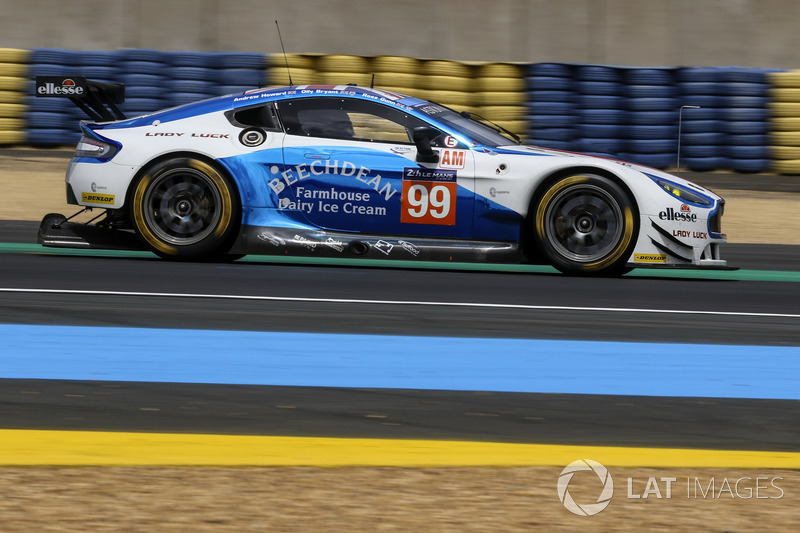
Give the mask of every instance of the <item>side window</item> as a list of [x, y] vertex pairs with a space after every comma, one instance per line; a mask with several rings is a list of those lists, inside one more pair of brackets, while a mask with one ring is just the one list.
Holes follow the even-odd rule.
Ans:
[[369, 142], [381, 142], [397, 144], [411, 144], [413, 128], [425, 124], [418, 119], [392, 107], [364, 100], [336, 97], [308, 98], [279, 102], [278, 109], [287, 134]]
[[260, 105], [237, 109], [227, 112], [226, 115], [231, 123], [240, 127], [258, 127], [273, 131], [280, 131], [280, 128], [275, 109], [272, 104], [262, 105]]

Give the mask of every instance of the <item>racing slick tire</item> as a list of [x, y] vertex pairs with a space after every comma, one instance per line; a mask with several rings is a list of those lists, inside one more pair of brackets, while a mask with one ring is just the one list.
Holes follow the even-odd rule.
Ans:
[[639, 228], [637, 211], [628, 193], [618, 184], [604, 175], [588, 173], [577, 173], [561, 176], [549, 185], [536, 205], [533, 222], [536, 244], [541, 252], [555, 268], [566, 274], [613, 276], [621, 275], [631, 270], [625, 265], [637, 240]]
[[131, 212], [132, 223], [138, 235], [153, 252], [163, 258], [182, 261], [211, 261], [224, 260], [238, 233], [241, 221], [241, 205], [238, 193], [230, 178], [211, 163], [191, 157], [180, 157], [159, 162], [147, 169], [136, 182], [132, 191]]

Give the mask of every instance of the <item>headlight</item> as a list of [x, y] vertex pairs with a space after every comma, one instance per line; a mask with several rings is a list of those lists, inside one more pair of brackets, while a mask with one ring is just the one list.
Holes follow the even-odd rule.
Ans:
[[684, 202], [690, 203], [705, 207], [713, 205], [713, 200], [701, 194], [686, 187], [667, 180], [662, 178], [651, 177], [658, 185], [668, 193]]
[[77, 145], [76, 152], [76, 157], [82, 157], [100, 159], [109, 159], [115, 155], [118, 147], [113, 144], [90, 138], [83, 135]]

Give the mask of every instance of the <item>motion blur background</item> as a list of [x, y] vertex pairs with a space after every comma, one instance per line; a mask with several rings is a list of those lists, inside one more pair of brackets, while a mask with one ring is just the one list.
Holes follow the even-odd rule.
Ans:
[[51, 47], [78, 50], [108, 50], [138, 48], [165, 50], [280, 52], [274, 20], [279, 20], [288, 52], [369, 55], [391, 54], [422, 58], [487, 61], [599, 63], [634, 66], [676, 66], [727, 65], [791, 69], [800, 66], [799, 2], [795, 0], [438, 0], [392, 0], [25, 0], [0, 0], [0, 46], [18, 48]]

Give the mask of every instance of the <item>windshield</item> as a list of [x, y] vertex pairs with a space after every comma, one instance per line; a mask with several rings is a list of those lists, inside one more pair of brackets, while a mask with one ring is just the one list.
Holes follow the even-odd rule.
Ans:
[[512, 145], [517, 143], [491, 127], [473, 119], [467, 118], [452, 109], [437, 104], [427, 103], [416, 105], [415, 109], [457, 131], [477, 142], [488, 147], [494, 148], [502, 146]]

